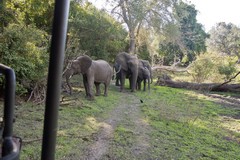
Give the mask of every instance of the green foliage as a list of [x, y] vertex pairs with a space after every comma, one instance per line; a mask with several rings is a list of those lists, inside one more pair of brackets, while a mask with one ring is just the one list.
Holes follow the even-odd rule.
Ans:
[[205, 41], [208, 36], [208, 34], [203, 30], [203, 26], [199, 23], [198, 24], [196, 18], [197, 14], [197, 10], [196, 10], [194, 5], [188, 4], [182, 1], [178, 2], [180, 3], [175, 3], [173, 11], [175, 21], [169, 23], [164, 26], [165, 33], [164, 36], [164, 40], [161, 40], [159, 44], [159, 49], [158, 53], [164, 60], [163, 64], [170, 65], [177, 61], [179, 61], [186, 66], [196, 59], [196, 56], [201, 53], [206, 51]]
[[6, 2], [7, 2], [6, 0], [2, 0], [1, 2], [0, 0], [0, 23], [1, 21], [0, 26], [1, 24], [0, 29], [0, 33], [2, 33], [4, 29], [4, 27], [5, 27], [10, 23], [17, 21], [17, 19], [16, 19], [13, 11], [9, 10], [6, 6]]
[[227, 24], [225, 22], [221, 22], [217, 24], [216, 25], [216, 26], [212, 28], [209, 32], [211, 36], [210, 37], [207, 42], [210, 49], [208, 50], [218, 52], [219, 54], [223, 54], [236, 56], [238, 57], [238, 61], [240, 61], [240, 53], [239, 55], [240, 47], [239, 48], [240, 40], [240, 28], [235, 25], [231, 23]]
[[227, 56], [219, 55], [215, 53], [207, 53], [197, 56], [197, 58], [189, 67], [189, 71], [192, 76], [193, 76], [193, 81], [200, 83], [203, 82], [212, 82], [219, 83], [227, 80], [233, 76], [237, 71], [238, 64], [236, 64], [236, 58], [234, 58]]
[[78, 55], [82, 52], [87, 51], [86, 55], [87, 54], [96, 59], [104, 59], [109, 61], [113, 61], [117, 53], [124, 50], [126, 45], [125, 39], [128, 33], [123, 29], [121, 25], [103, 10], [100, 11], [90, 4], [86, 4], [85, 6], [80, 6], [79, 3], [71, 2], [71, 6], [69, 18], [68, 45], [69, 49], [66, 55], [74, 55], [73, 57]]
[[9, 14], [10, 15], [14, 15], [15, 18], [16, 16], [14, 23], [23, 23], [27, 25], [34, 25], [38, 28], [48, 32], [49, 33], [51, 32], [52, 22], [53, 17], [53, 13], [54, 1], [52, 0], [40, 0], [42, 1], [36, 0], [27, 1], [19, 0], [13, 0], [9, 1], [6, 1], [5, 7], [6, 5], [6, 10]]
[[178, 23], [181, 36], [180, 38], [180, 42], [178, 42], [181, 47], [180, 48], [185, 50], [188, 61], [187, 64], [192, 62], [197, 57], [195, 56], [201, 53], [206, 51], [205, 39], [209, 36], [203, 29], [203, 26], [199, 23], [197, 23], [197, 19], [196, 18], [197, 14], [197, 10], [196, 10], [194, 5], [190, 5], [181, 1], [178, 5], [175, 6], [175, 16], [177, 20]]
[[198, 83], [204, 82], [206, 80], [211, 76], [214, 71], [214, 64], [211, 58], [203, 55], [201, 55], [189, 66], [191, 66], [190, 68], [190, 72], [194, 79], [194, 81], [196, 81]]
[[143, 46], [139, 47], [138, 52], [138, 58], [141, 59], [148, 60], [151, 64], [151, 59], [150, 54], [147, 47], [147, 44], [144, 44], [146, 45], [141, 45]]
[[183, 57], [183, 53], [179, 46], [179, 45], [169, 42], [167, 43], [161, 43], [159, 47], [159, 55], [163, 57], [164, 57], [164, 61], [163, 64], [166, 65], [172, 65], [176, 59], [180, 60], [184, 59], [181, 57]]
[[230, 57], [227, 57], [223, 60], [222, 65], [218, 66], [218, 72], [222, 75], [223, 75], [225, 80], [227, 80], [231, 78], [237, 71], [237, 67], [236, 69], [237, 66], [236, 61], [235, 59]]
[[[2, 42], [0, 45], [0, 59], [1, 63], [9, 66], [14, 69], [16, 75], [16, 79], [19, 87], [23, 87], [26, 89], [32, 88], [35, 83], [40, 79], [46, 76], [48, 56], [47, 52], [48, 48], [48, 39], [47, 34], [43, 31], [39, 30], [35, 27], [30, 25], [29, 26], [13, 24], [9, 24], [9, 26], [5, 28], [4, 33], [0, 35], [0, 41]], [[19, 91], [21, 90], [23, 89], [19, 89]]]
[[[116, 0], [112, 0], [108, 1], [113, 6], [112, 11], [114, 17], [118, 17], [119, 21], [124, 22], [128, 30], [129, 45], [128, 46], [128, 52], [137, 54], [138, 51], [136, 49], [137, 44], [139, 40], [139, 33], [141, 29], [151, 30], [156, 33], [161, 34], [164, 32], [163, 26], [173, 19], [170, 18], [172, 17], [172, 13], [170, 10], [172, 9], [173, 5], [177, 1], [173, 0], [166, 0], [162, 1], [150, 0], [149, 1], [141, 0], [136, 1], [134, 0], [122, 0], [124, 1]], [[148, 35], [146, 40], [152, 38], [152, 34]]]

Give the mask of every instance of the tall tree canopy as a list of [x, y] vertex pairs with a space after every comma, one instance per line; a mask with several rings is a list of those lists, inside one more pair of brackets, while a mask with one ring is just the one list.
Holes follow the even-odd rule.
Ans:
[[226, 24], [225, 22], [220, 22], [209, 31], [210, 35], [210, 37], [207, 42], [210, 50], [217, 52], [218, 52], [221, 54], [234, 55], [238, 57], [238, 63], [240, 63], [240, 28], [239, 28], [235, 25], [231, 23]]
[[197, 14], [197, 10], [196, 10], [194, 5], [190, 5], [186, 3], [182, 2], [181, 2], [175, 6], [175, 15], [177, 20], [179, 24], [179, 28], [181, 36], [180, 39], [180, 45], [183, 50], [185, 50], [188, 60], [186, 61], [190, 62], [194, 60], [196, 56], [197, 55], [201, 53], [206, 51], [206, 46], [205, 41], [208, 36], [208, 35], [204, 30], [202, 24], [198, 23], [196, 18]]
[[127, 33], [125, 29], [123, 29], [122, 25], [118, 22], [112, 17], [103, 10], [99, 10], [94, 6], [92, 4], [88, 3], [81, 5], [77, 2], [72, 1], [70, 10], [68, 32], [68, 47], [71, 48], [66, 54], [71, 54], [74, 56], [80, 55], [81, 51], [86, 53], [94, 58], [98, 58], [105, 59], [109, 61], [112, 61], [119, 50], [124, 50], [126, 45], [125, 40]]
[[127, 50], [131, 53], [135, 53], [136, 41], [137, 38], [141, 27], [147, 28], [149, 29], [154, 28], [156, 32], [157, 31], [162, 31], [163, 26], [167, 23], [172, 20], [172, 12], [171, 12], [173, 5], [175, 2], [175, 0], [138, 0], [139, 1], [133, 0], [112, 0], [111, 3], [115, 5], [113, 9], [112, 10], [112, 14], [113, 14], [120, 20], [125, 23], [128, 30], [129, 36], [129, 50]]

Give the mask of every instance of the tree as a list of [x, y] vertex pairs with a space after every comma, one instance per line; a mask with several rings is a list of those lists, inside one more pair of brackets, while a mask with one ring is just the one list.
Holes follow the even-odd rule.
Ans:
[[26, 1], [21, 1], [15, 0], [7, 1], [5, 0], [0, 2], [0, 18], [1, 22], [0, 39], [0, 62], [13, 68], [16, 74], [17, 93], [22, 94], [32, 90], [38, 81], [45, 78], [48, 66], [48, 58], [49, 42], [50, 36], [46, 31], [50, 32], [51, 24], [51, 18], [47, 17], [53, 13], [53, 0], [47, 1], [45, 0], [40, 2], [36, 0]]
[[187, 58], [188, 58], [188, 63], [193, 61], [197, 55], [201, 53], [206, 51], [206, 46], [205, 42], [207, 37], [209, 36], [203, 29], [203, 28], [202, 24], [198, 23], [196, 18], [197, 14], [197, 10], [196, 10], [194, 5], [190, 5], [181, 1], [181, 2], [176, 5], [174, 9], [176, 19], [179, 26], [180, 34], [180, 41], [178, 41], [180, 46], [183, 51], [185, 50]]
[[86, 3], [81, 5], [77, 2], [72, 1], [70, 7], [69, 21], [68, 34], [68, 45], [67, 55], [72, 55], [69, 57], [75, 57], [83, 52], [85, 52], [94, 59], [98, 58], [104, 59], [108, 61], [113, 61], [116, 55], [119, 51], [124, 49], [126, 45], [125, 39], [127, 35], [127, 33], [123, 28], [119, 22], [118, 22], [112, 17], [103, 10], [99, 10], [90, 3]]
[[212, 28], [209, 32], [210, 33], [210, 37], [207, 42], [210, 50], [217, 52], [218, 52], [221, 54], [232, 55], [232, 56], [234, 55], [238, 57], [238, 63], [240, 63], [240, 28], [239, 28], [235, 25], [231, 23], [227, 24], [225, 22], [221, 22], [217, 24], [216, 25], [216, 26]]
[[0, 43], [0, 62], [14, 69], [16, 74], [16, 79], [18, 87], [17, 88], [18, 93], [24, 93], [28, 90], [31, 90], [38, 81], [46, 76], [48, 65], [48, 55], [47, 53], [49, 46], [47, 33], [38, 29], [34, 26], [29, 25], [29, 26], [14, 24], [9, 24], [5, 29], [4, 33], [0, 35], [0, 41], [3, 43]]
[[139, 1], [133, 0], [111, 0], [112, 4], [116, 6], [112, 9], [112, 14], [113, 14], [120, 20], [125, 23], [128, 30], [129, 38], [129, 47], [128, 52], [131, 53], [135, 53], [136, 41], [138, 37], [139, 32], [142, 27], [150, 29], [153, 28], [157, 31], [161, 32], [165, 24], [172, 20], [172, 16], [171, 7], [172, 9], [174, 2], [175, 4], [175, 0], [158, 0], [160, 1], [152, 0], [137, 0]]
[[180, 46], [175, 43], [169, 42], [162, 42], [159, 47], [159, 55], [163, 57], [163, 65], [171, 65], [175, 63], [176, 63], [177, 60], [181, 60], [183, 56], [183, 53], [180, 47]]

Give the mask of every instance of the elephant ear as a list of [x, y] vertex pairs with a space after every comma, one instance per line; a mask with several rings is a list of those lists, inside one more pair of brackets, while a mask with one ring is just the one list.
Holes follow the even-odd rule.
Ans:
[[79, 58], [76, 59], [79, 61], [79, 66], [82, 74], [85, 74], [89, 68], [92, 64], [92, 60], [89, 56], [86, 55], [82, 56]]

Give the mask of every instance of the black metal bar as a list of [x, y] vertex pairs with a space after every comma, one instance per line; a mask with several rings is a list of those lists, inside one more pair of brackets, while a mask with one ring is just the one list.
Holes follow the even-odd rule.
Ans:
[[56, 141], [58, 114], [60, 94], [61, 81], [61, 77], [63, 66], [66, 37], [67, 27], [67, 23], [69, 10], [70, 0], [55, 0], [55, 5], [53, 25], [52, 36], [49, 67], [48, 77], [47, 94], [45, 110], [44, 125], [43, 135], [42, 148], [42, 153], [41, 160], [55, 160], [55, 151]]
[[14, 70], [2, 64], [0, 64], [0, 72], [4, 74], [6, 79], [5, 87], [5, 91], [4, 98], [5, 99], [4, 106], [4, 126], [6, 126], [8, 127], [4, 128], [3, 137], [8, 137], [12, 136], [13, 130], [13, 118], [14, 114], [15, 96], [15, 75]]
[[15, 96], [15, 89], [16, 81], [15, 74], [14, 70], [9, 67], [2, 64], [0, 64], [0, 73], [3, 73], [5, 77], [5, 86], [4, 91], [5, 89], [4, 98], [4, 117], [3, 121], [4, 125], [4, 129], [2, 137], [3, 138], [2, 147], [2, 158], [0, 158], [2, 160], [18, 160], [19, 158], [19, 147], [14, 141], [12, 137], [13, 133], [13, 120], [14, 116]]

